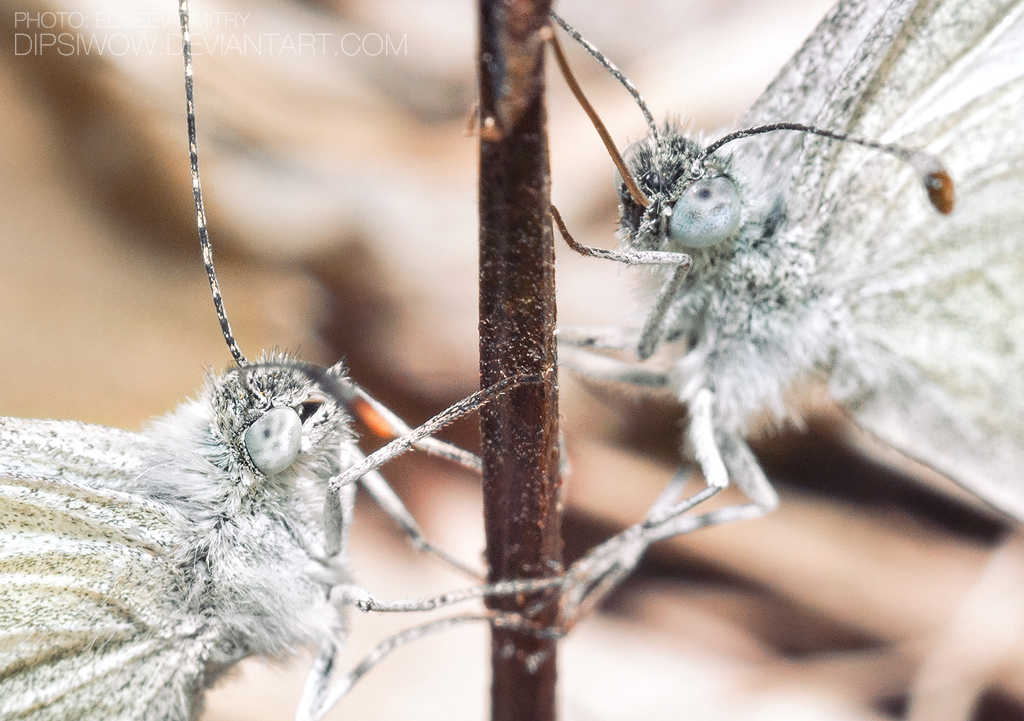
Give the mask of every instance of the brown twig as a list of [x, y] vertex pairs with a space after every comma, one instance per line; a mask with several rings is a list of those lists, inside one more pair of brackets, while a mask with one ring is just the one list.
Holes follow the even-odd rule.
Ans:
[[[543, 91], [543, 31], [547, 28], [550, 3], [545, 0], [480, 0], [480, 115], [481, 119], [480, 182], [480, 329], [481, 383], [485, 386], [517, 374], [540, 375], [543, 381], [519, 385], [481, 411], [483, 444], [485, 520], [490, 581], [548, 577], [559, 573], [561, 552], [559, 490], [553, 238], [551, 229], [549, 164]], [[555, 718], [555, 648], [554, 641], [495, 627], [492, 632], [492, 718], [496, 721], [547, 721]], [[494, 599], [490, 607], [506, 612], [526, 613], [537, 597]], [[550, 604], [531, 619], [542, 624], [551, 624], [556, 609]]]

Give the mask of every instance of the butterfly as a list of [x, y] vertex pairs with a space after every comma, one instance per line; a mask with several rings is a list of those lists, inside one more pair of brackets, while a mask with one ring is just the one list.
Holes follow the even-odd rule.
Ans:
[[[373, 598], [354, 586], [348, 572], [345, 539], [351, 524], [355, 485], [331, 492], [326, 481], [363, 457], [355, 444], [349, 411], [367, 403], [381, 410], [377, 420], [387, 424], [394, 418], [350, 381], [341, 365], [321, 370], [283, 354], [274, 354], [208, 379], [199, 395], [137, 433], [83, 423], [0, 418], [0, 595], [5, 603], [0, 625], [0, 712], [7, 718], [187, 719], [199, 712], [202, 692], [241, 659], [255, 654], [283, 655], [306, 643], [320, 645], [319, 665], [328, 669], [343, 633], [342, 610], [356, 599], [366, 606]], [[380, 475], [372, 471], [359, 477], [362, 485], [420, 546], [446, 556], [423, 540], [414, 521]], [[328, 677], [313, 676], [299, 714], [319, 712]], [[464, 453], [433, 441], [440, 454], [455, 457]]]
[[[996, 508], [1024, 521], [1024, 207], [1019, 203], [1024, 183], [1024, 2], [879, 1], [849, 0], [837, 4], [737, 125], [742, 130], [712, 143], [688, 136], [673, 122], [658, 127], [645, 110], [652, 133], [626, 150], [626, 165], [640, 192], [632, 193], [625, 179], [619, 181], [621, 251], [583, 250], [649, 269], [650, 310], [644, 328], [559, 329], [563, 364], [593, 379], [668, 390], [690, 408], [683, 455], [697, 460], [709, 487], [685, 498], [686, 471], [680, 470], [639, 529], [632, 552], [609, 556], [608, 567], [628, 568], [652, 541], [713, 523], [759, 515], [779, 502], [744, 437], [800, 417], [803, 399], [823, 389], [862, 428], [893, 448], [936, 469]], [[694, 516], [683, 513], [734, 482], [754, 503]], [[669, 370], [604, 355], [603, 350], [632, 351], [643, 360], [665, 345]]]

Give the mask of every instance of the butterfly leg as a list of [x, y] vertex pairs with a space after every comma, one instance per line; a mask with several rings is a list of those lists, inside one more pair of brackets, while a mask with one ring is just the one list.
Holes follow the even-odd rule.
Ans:
[[[648, 512], [644, 521], [629, 528], [594, 549], [567, 570], [561, 601], [560, 626], [567, 630], [588, 614], [633, 570], [648, 547], [658, 541], [713, 525], [760, 516], [777, 506], [778, 498], [746, 443], [739, 436], [716, 432], [712, 416], [713, 394], [706, 389], [698, 392], [691, 403], [691, 418], [687, 433], [688, 442], [705, 478], [706, 488], [681, 500], [689, 475], [689, 469], [681, 467]], [[712, 497], [728, 485], [730, 477], [753, 502], [696, 515], [686, 513]]]
[[[379, 506], [404, 532], [415, 549], [432, 555], [473, 578], [482, 578], [483, 574], [430, 543], [411, 514], [406, 508], [399, 497], [382, 476], [376, 470], [366, 473], [358, 481]], [[395, 438], [412, 432], [411, 428], [400, 418], [358, 385], [350, 381], [346, 385], [346, 404], [352, 413], [361, 419], [378, 435]], [[477, 456], [453, 445], [427, 436], [416, 443], [415, 447], [431, 455], [446, 458], [477, 473], [481, 472], [482, 464]], [[365, 460], [365, 455], [349, 452], [350, 465]]]
[[[665, 334], [665, 324], [670, 308], [689, 272], [689, 262], [679, 265], [677, 259], [670, 263], [662, 263], [675, 267], [658, 292], [655, 302], [641, 330], [611, 327], [577, 327], [571, 326], [558, 328], [559, 345], [582, 348], [621, 350], [634, 350], [641, 361], [652, 356]], [[665, 253], [665, 255], [678, 256], [683, 254]]]
[[631, 350], [637, 346], [640, 336], [640, 330], [635, 328], [624, 328], [616, 326], [560, 326], [557, 330], [557, 335], [559, 346], [581, 349], [604, 350]]
[[560, 613], [563, 624], [568, 628], [584, 617], [616, 586], [631, 572], [651, 542], [652, 529], [657, 528], [713, 496], [728, 484], [728, 475], [723, 461], [714, 442], [714, 432], [711, 410], [713, 397], [710, 391], [700, 391], [691, 404], [691, 418], [688, 428], [687, 437], [705, 477], [707, 488], [679, 501], [685, 488], [690, 470], [685, 467], [679, 469], [647, 514], [645, 520], [629, 528], [600, 545], [574, 564], [566, 573]]
[[639, 359], [644, 360], [652, 356], [665, 334], [665, 322], [668, 316], [668, 312], [673, 302], [677, 297], [690, 269], [690, 260], [687, 255], [685, 264], [678, 264], [663, 284], [657, 295], [654, 306], [646, 319], [637, 348], [637, 355]]
[[779, 502], [778, 494], [771, 485], [749, 447], [743, 439], [733, 434], [717, 433], [716, 439], [721, 456], [730, 478], [752, 502], [723, 508], [700, 515], [682, 515], [690, 507], [666, 508], [659, 514], [651, 514], [643, 524], [646, 528], [644, 535], [648, 545], [661, 540], [709, 526], [740, 520], [756, 518], [775, 509]]
[[[369, 426], [376, 434], [386, 438], [398, 438], [414, 431], [398, 416], [354, 382], [349, 381], [351, 388], [351, 396], [346, 399], [349, 410]], [[414, 447], [431, 455], [447, 459], [477, 473], [482, 471], [482, 462], [477, 456], [456, 446], [431, 437], [427, 437], [415, 442]]]
[[[295, 721], [315, 721], [322, 718], [351, 688], [357, 681], [397, 647], [444, 629], [470, 621], [486, 621], [496, 626], [549, 637], [559, 637], [559, 631], [539, 626], [518, 615], [498, 612], [486, 612], [438, 619], [400, 632], [386, 639], [369, 652], [356, 667], [329, 688], [329, 678], [335, 664], [337, 645], [333, 642], [323, 642], [307, 681]], [[340, 606], [353, 605], [366, 612], [425, 612], [463, 601], [497, 595], [507, 595], [545, 591], [561, 585], [562, 578], [550, 578], [500, 582], [461, 589], [432, 597], [388, 601], [377, 599], [361, 587], [353, 585], [338, 585], [332, 594], [332, 600]]]
[[668, 374], [663, 371], [649, 368], [639, 363], [620, 360], [574, 346], [564, 346], [560, 344], [559, 354], [561, 366], [568, 368], [589, 379], [624, 384], [638, 388], [652, 390], [669, 388], [671, 382]]
[[[324, 508], [325, 559], [324, 564], [326, 573], [325, 582], [332, 587], [340, 580], [347, 580], [347, 568], [348, 540], [354, 513], [355, 485], [349, 485], [336, 491], [328, 490]], [[324, 639], [319, 645], [317, 655], [307, 677], [303, 692], [296, 710], [295, 721], [312, 721], [325, 700], [339, 647], [339, 640], [345, 637], [343, 617], [339, 614], [337, 631], [332, 637]]]
[[573, 239], [556, 209], [552, 206], [552, 218], [564, 240], [572, 249], [583, 255], [615, 261], [629, 266], [652, 265], [674, 268], [659, 291], [654, 305], [645, 322], [636, 350], [639, 359], [644, 360], [650, 357], [655, 351], [665, 332], [665, 321], [672, 303], [676, 299], [692, 265], [692, 258], [684, 253], [665, 251], [617, 251], [582, 245]]
[[540, 628], [517, 615], [491, 612], [487, 613], [459, 615], [438, 619], [404, 630], [385, 639], [366, 654], [357, 666], [338, 680], [313, 713], [295, 721], [319, 721], [345, 696], [358, 680], [378, 664], [396, 648], [434, 633], [470, 622], [487, 622], [494, 626], [550, 637], [553, 635], [549, 630]]
[[323, 641], [319, 646], [317, 655], [311, 668], [298, 705], [296, 710], [295, 721], [310, 721], [321, 717], [319, 710], [323, 708], [330, 688], [330, 678], [333, 672], [337, 654], [337, 643], [332, 639]]
[[417, 550], [434, 556], [471, 577], [479, 579], [483, 577], [482, 571], [473, 568], [428, 541], [418, 524], [397, 495], [384, 478], [376, 471], [372, 471], [360, 478], [359, 482], [384, 512], [403, 530], [413, 547]]
[[[340, 609], [353, 605], [365, 611], [427, 611], [462, 601], [486, 596], [536, 592], [559, 584], [560, 579], [544, 579], [508, 582], [472, 587], [434, 597], [381, 602], [364, 589], [349, 582], [346, 574], [348, 537], [352, 523], [356, 488], [355, 484], [347, 484], [337, 489], [329, 488], [326, 495], [324, 511], [325, 547], [325, 581], [331, 586], [330, 597], [333, 604]], [[358, 679], [397, 646], [452, 624], [444, 619], [394, 636], [379, 646], [353, 671], [331, 689], [329, 683], [339, 648], [336, 638], [325, 639], [321, 644], [307, 680], [295, 717], [297, 721], [310, 721], [321, 718], [347, 691]], [[417, 524], [396, 494], [377, 471], [371, 471], [358, 480], [385, 511], [405, 530], [418, 548], [436, 555], [472, 575], [476, 573], [425, 540]], [[357, 462], [365, 458], [360, 452], [349, 450], [344, 461]], [[339, 613], [339, 638], [344, 636], [341, 627], [342, 619]], [[463, 621], [490, 617], [468, 616]]]
[[324, 513], [325, 553], [328, 559], [338, 559], [344, 561], [347, 555], [348, 539], [354, 514], [355, 486], [338, 489], [328, 489], [325, 500]]
[[406, 451], [461, 417], [475, 410], [488, 401], [519, 385], [545, 382], [542, 374], [531, 375], [527, 374], [506, 378], [461, 400], [410, 431], [402, 435], [329, 480], [328, 486], [335, 489], [354, 482], [367, 473]]

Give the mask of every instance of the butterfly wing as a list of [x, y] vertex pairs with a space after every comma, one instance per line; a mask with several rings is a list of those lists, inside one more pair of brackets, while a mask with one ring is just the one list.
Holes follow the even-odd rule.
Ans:
[[174, 628], [188, 621], [174, 616], [167, 602], [180, 594], [177, 577], [167, 555], [182, 526], [181, 519], [161, 505], [117, 489], [139, 477], [153, 457], [151, 442], [135, 434], [81, 423], [0, 419], [0, 718], [63, 719], [110, 719], [187, 718], [193, 683], [202, 666], [188, 629]]
[[[739, 121], [738, 127], [745, 128], [780, 122], [802, 123], [840, 132], [850, 131], [850, 109], [861, 102], [863, 89], [880, 70], [885, 61], [887, 43], [907, 21], [913, 9], [913, 2], [885, 3], [851, 0], [834, 7], [765, 91]], [[780, 198], [785, 200], [788, 218], [792, 221], [802, 217], [810, 206], [809, 192], [817, 188], [825, 169], [843, 148], [840, 144], [797, 132], [776, 132], [734, 144], [728, 152], [742, 177], [772, 179], [763, 187], [755, 188], [757, 194], [766, 193], [765, 209], [773, 207]]]
[[957, 206], [950, 217], [941, 217], [928, 204], [919, 180], [906, 164], [872, 150], [795, 133], [775, 133], [736, 151], [736, 161], [755, 177], [771, 177], [770, 166], [785, 168], [787, 180], [765, 204], [784, 197], [788, 217], [783, 231], [813, 236], [818, 263], [815, 281], [821, 294], [839, 310], [839, 351], [830, 387], [863, 427], [886, 442], [940, 470], [997, 507], [1024, 520], [1024, 203], [1024, 4], [1020, 0], [932, 1], [889, 3], [845, 2], [836, 8], [748, 114], [744, 122], [794, 121], [927, 151], [939, 156], [956, 182]]

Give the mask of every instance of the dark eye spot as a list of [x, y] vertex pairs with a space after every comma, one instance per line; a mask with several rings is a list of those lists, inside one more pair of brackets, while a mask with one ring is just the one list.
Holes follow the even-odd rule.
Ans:
[[304, 423], [318, 411], [323, 404], [323, 401], [307, 401], [295, 408], [302, 423]]
[[706, 200], [710, 198], [713, 192], [708, 188], [701, 188], [697, 193], [697, 197], [702, 200]]

